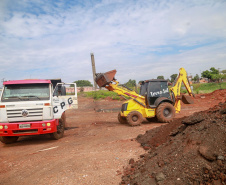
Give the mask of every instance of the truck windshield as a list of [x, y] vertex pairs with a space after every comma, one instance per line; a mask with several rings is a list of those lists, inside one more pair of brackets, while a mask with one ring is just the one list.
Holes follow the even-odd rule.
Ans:
[[2, 100], [3, 102], [18, 101], [36, 101], [45, 100], [49, 100], [50, 96], [49, 84], [12, 84], [8, 85], [5, 85], [5, 87], [2, 96]]

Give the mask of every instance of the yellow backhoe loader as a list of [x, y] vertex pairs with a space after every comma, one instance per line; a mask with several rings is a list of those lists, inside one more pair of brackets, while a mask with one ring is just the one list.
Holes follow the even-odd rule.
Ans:
[[[194, 95], [192, 92], [189, 82], [187, 78], [187, 74], [184, 68], [180, 68], [179, 74], [174, 85], [170, 89], [168, 86], [168, 81], [159, 79], [149, 80], [144, 81], [141, 83], [140, 92], [139, 94], [129, 88], [125, 86], [120, 86], [118, 81], [115, 78], [116, 70], [109, 71], [105, 73], [97, 73], [95, 80], [99, 87], [104, 87], [110, 91], [115, 91], [118, 95], [127, 96], [131, 98], [123, 103], [120, 111], [118, 115], [118, 119], [120, 123], [124, 124], [128, 124], [132, 126], [136, 126], [141, 124], [144, 117], [150, 122], [153, 118], [157, 118], [159, 122], [171, 122], [175, 116], [175, 113], [179, 113], [181, 109], [181, 101], [186, 104], [192, 104]], [[181, 95], [181, 92], [180, 92], [182, 81], [190, 96], [186, 95]]]

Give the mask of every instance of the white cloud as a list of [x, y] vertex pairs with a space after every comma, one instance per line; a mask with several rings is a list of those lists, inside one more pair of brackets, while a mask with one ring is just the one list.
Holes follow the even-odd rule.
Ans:
[[64, 1], [58, 1], [54, 4], [44, 1], [16, 1], [15, 5], [6, 1], [1, 2], [0, 7], [4, 7], [4, 14], [0, 14], [0, 41], [0, 78], [12, 79], [35, 78], [63, 78], [64, 81], [72, 81], [80, 79], [92, 79], [90, 55], [93, 51], [96, 59], [97, 72], [102, 72], [116, 68], [118, 71], [117, 76], [120, 81], [125, 82], [131, 78], [137, 80], [155, 78], [159, 75], [163, 75], [167, 77], [174, 73], [178, 73], [180, 67], [183, 67], [193, 74], [200, 73], [200, 70], [205, 70], [213, 66], [217, 68], [226, 68], [225, 64], [226, 32], [226, 24], [225, 20], [226, 16], [226, 3], [223, 1], [183, 1], [179, 2], [175, 1], [145, 1], [141, 0], [133, 1], [121, 1], [106, 0], [102, 1], [75, 1], [70, 4], [65, 4]]

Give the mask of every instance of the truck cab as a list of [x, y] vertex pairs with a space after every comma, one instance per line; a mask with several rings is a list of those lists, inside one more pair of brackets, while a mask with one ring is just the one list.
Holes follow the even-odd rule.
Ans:
[[3, 88], [2, 93], [0, 99], [0, 138], [1, 142], [8, 144], [17, 141], [19, 136], [33, 135], [46, 134], [50, 134], [53, 139], [59, 139], [63, 137], [65, 125], [65, 111], [68, 109], [78, 109], [77, 94], [77, 89], [75, 83], [57, 83], [54, 89], [51, 80], [15, 80], [13, 81], [7, 81], [3, 82]]

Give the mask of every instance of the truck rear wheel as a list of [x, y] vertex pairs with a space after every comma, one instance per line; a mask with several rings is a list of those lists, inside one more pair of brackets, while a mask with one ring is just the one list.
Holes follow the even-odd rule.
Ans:
[[169, 103], [165, 102], [163, 103], [161, 103], [157, 108], [156, 112], [156, 116], [160, 122], [164, 123], [168, 123], [172, 121], [175, 115], [175, 109], [173, 105]]
[[57, 140], [63, 137], [65, 128], [65, 124], [63, 120], [64, 119], [60, 119], [59, 121], [59, 125], [57, 127], [57, 132], [51, 133], [50, 135], [52, 139]]
[[127, 115], [126, 119], [129, 125], [133, 126], [137, 126], [141, 124], [143, 120], [143, 117], [141, 113], [137, 111], [133, 111], [131, 112]]
[[19, 137], [17, 136], [0, 136], [0, 141], [5, 144], [9, 144], [14, 143], [18, 140]]
[[121, 116], [120, 112], [119, 111], [118, 117], [118, 121], [122, 124], [127, 124], [127, 122], [126, 118]]

